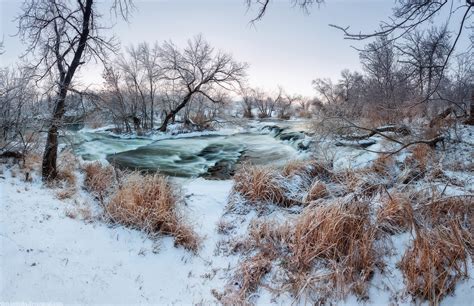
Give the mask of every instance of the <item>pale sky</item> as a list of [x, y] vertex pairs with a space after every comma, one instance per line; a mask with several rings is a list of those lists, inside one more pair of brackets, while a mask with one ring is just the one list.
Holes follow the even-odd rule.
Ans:
[[[327, 25], [332, 24], [350, 26], [355, 31], [369, 31], [375, 30], [380, 21], [390, 15], [394, 0], [329, 0], [319, 8], [315, 5], [307, 15], [297, 7], [292, 8], [290, 0], [274, 0], [263, 19], [252, 26], [249, 21], [255, 16], [253, 12], [247, 12], [244, 0], [135, 0], [137, 9], [129, 23], [119, 21], [112, 31], [120, 40], [123, 47], [145, 41], [152, 43], [171, 39], [178, 45], [183, 46], [188, 38], [200, 33], [215, 47], [231, 53], [237, 60], [249, 63], [250, 67], [248, 71], [250, 84], [272, 90], [281, 84], [288, 92], [309, 95], [315, 94], [310, 83], [316, 77], [327, 77], [337, 79], [342, 69], [360, 70], [359, 60], [357, 52], [351, 48], [356, 42], [344, 40], [341, 32]], [[18, 13], [22, 1], [0, 0], [1, 19], [0, 36], [4, 37], [6, 53], [0, 57], [3, 65], [12, 64], [24, 48], [17, 37], [12, 37], [16, 31], [16, 23], [12, 20]], [[89, 67], [81, 72], [81, 83], [101, 83], [101, 67]], [[106, 7], [109, 1], [102, 0], [100, 6]], [[109, 18], [109, 11], [105, 8], [104, 15]]]

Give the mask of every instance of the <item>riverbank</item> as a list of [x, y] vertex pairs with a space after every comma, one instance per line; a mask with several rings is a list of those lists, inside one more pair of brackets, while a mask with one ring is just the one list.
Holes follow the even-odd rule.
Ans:
[[[359, 151], [353, 159], [346, 158], [347, 164], [356, 163], [361, 172], [347, 172], [338, 174], [353, 174], [356, 178], [345, 181], [345, 176], [331, 175], [344, 181], [322, 179], [329, 193], [311, 205], [297, 205], [285, 208], [271, 202], [261, 206], [242, 201], [236, 206], [227, 206], [234, 180], [211, 181], [203, 179], [175, 178], [171, 180], [181, 189], [184, 200], [182, 212], [202, 240], [201, 247], [196, 254], [175, 245], [172, 237], [162, 236], [151, 238], [140, 231], [128, 229], [120, 225], [104, 222], [102, 206], [84, 189], [84, 175], [78, 167], [73, 173], [75, 188], [71, 194], [64, 194], [69, 189], [43, 186], [37, 174], [32, 172], [27, 179], [24, 172], [14, 164], [1, 164], [0, 185], [1, 214], [0, 219], [0, 302], [53, 302], [71, 304], [125, 303], [130, 304], [218, 304], [225, 301], [225, 294], [241, 290], [245, 284], [237, 277], [256, 250], [241, 251], [256, 224], [297, 223], [299, 217], [319, 204], [334, 205], [333, 201], [346, 201], [376, 185], [380, 187], [373, 197], [367, 198], [372, 210], [377, 213], [388, 193], [394, 195], [401, 190], [424, 199], [434, 192], [446, 197], [465, 195], [472, 197], [474, 190], [472, 160], [474, 130], [468, 126], [461, 126], [457, 132], [460, 140], [447, 141], [445, 150], [439, 150], [436, 157], [420, 155], [413, 160], [414, 153], [410, 151], [394, 157], [393, 163], [378, 161], [376, 165], [372, 164], [374, 153]], [[389, 235], [383, 269], [376, 269], [367, 280], [368, 295], [363, 299], [351, 293], [344, 300], [335, 300], [338, 304], [355, 305], [409, 305], [420, 302], [407, 293], [405, 280], [399, 268], [399, 262], [416, 237], [413, 230]], [[304, 304], [311, 300], [290, 294], [276, 285], [281, 279], [285, 261], [270, 260], [271, 264], [258, 283], [244, 299], [252, 303], [286, 305], [291, 303]], [[442, 305], [469, 305], [474, 284], [472, 258], [467, 259], [467, 276], [459, 279], [452, 293], [440, 301]], [[279, 182], [295, 189], [286, 191], [299, 198], [308, 195], [299, 189], [303, 176], [282, 177], [275, 171], [278, 175]], [[428, 165], [421, 177], [410, 177], [409, 184], [398, 181], [412, 169], [416, 169], [423, 160]], [[413, 165], [401, 171], [398, 167], [408, 163], [407, 158], [412, 160]], [[352, 182], [355, 191], [343, 191], [350, 185], [346, 182]], [[370, 169], [381, 173], [366, 172]]]

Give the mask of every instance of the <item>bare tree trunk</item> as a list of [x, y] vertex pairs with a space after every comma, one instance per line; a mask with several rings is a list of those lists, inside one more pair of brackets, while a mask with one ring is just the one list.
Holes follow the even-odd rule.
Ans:
[[57, 174], [57, 164], [58, 142], [58, 131], [61, 124], [65, 109], [64, 110], [67, 91], [68, 90], [62, 89], [58, 96], [53, 115], [53, 119], [49, 128], [47, 136], [46, 144], [43, 156], [42, 165], [42, 174], [43, 180], [48, 180], [56, 178]]
[[166, 116], [159, 130], [162, 132], [166, 132], [169, 121], [172, 120], [174, 121], [174, 119], [177, 113], [183, 108], [184, 108], [191, 99], [192, 95], [195, 92], [190, 92], [185, 96], [183, 100], [176, 108], [166, 115]]
[[87, 0], [85, 6], [83, 6], [83, 14], [84, 18], [82, 22], [82, 28], [77, 49], [74, 54], [72, 61], [67, 70], [66, 71], [65, 66], [63, 63], [64, 57], [60, 54], [59, 49], [60, 33], [55, 26], [56, 38], [56, 47], [55, 51], [60, 78], [60, 87], [54, 110], [52, 121], [48, 132], [42, 164], [42, 180], [51, 180], [56, 178], [57, 174], [58, 133], [58, 130], [61, 124], [63, 116], [65, 112], [65, 101], [67, 94], [70, 85], [76, 70], [81, 64], [81, 59], [85, 49], [90, 30], [90, 21], [92, 13], [92, 8], [93, 0]]

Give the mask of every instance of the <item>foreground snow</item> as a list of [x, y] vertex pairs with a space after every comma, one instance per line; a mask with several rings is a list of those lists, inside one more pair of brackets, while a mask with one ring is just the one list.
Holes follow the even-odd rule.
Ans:
[[[182, 184], [187, 198], [186, 212], [194, 224], [197, 231], [203, 238], [203, 246], [198, 255], [173, 246], [172, 238], [164, 237], [154, 242], [139, 232], [121, 227], [112, 227], [98, 221], [90, 223], [68, 217], [66, 213], [89, 199], [82, 193], [73, 200], [59, 201], [52, 190], [42, 187], [39, 182], [27, 183], [11, 176], [7, 170], [0, 180], [0, 203], [2, 213], [0, 217], [0, 275], [0, 302], [52, 302], [90, 304], [104, 303], [197, 304], [209, 304], [216, 303], [212, 290], [222, 291], [239, 259], [236, 255], [216, 254], [215, 248], [222, 235], [216, 233], [216, 225], [224, 211], [232, 181], [178, 180], [177, 184]], [[410, 298], [403, 295], [403, 280], [396, 266], [396, 255], [388, 264], [387, 275], [377, 274], [372, 282], [370, 300], [364, 304], [380, 305], [395, 304], [411, 304]], [[454, 295], [443, 299], [443, 305], [472, 305], [471, 301], [474, 282], [472, 277], [458, 284]], [[293, 301], [286, 295], [273, 299], [269, 291], [260, 290], [258, 304], [287, 304]], [[411, 239], [410, 234], [404, 234], [394, 239], [395, 249], [403, 249]], [[254, 215], [250, 214], [242, 222], [240, 232], [245, 231], [246, 225]], [[356, 298], [350, 296], [343, 304], [350, 305], [359, 304]], [[280, 213], [273, 216], [279, 219]]]
[[55, 198], [50, 189], [42, 188], [39, 183], [26, 184], [15, 178], [10, 178], [8, 171], [0, 181], [1, 206], [0, 229], [0, 282], [0, 302], [20, 302], [105, 303], [193, 304], [202, 302], [207, 304], [215, 301], [210, 289], [222, 287], [222, 274], [237, 258], [213, 256], [216, 240], [215, 225], [222, 213], [231, 181], [205, 181], [201, 179], [183, 182], [189, 196], [187, 209], [199, 234], [204, 238], [203, 248], [197, 256], [181, 248], [174, 248], [172, 239], [168, 237], [161, 238], [155, 243], [139, 232], [121, 227], [110, 227], [99, 222], [89, 223], [67, 217], [65, 213], [75, 205], [72, 201], [65, 203]]

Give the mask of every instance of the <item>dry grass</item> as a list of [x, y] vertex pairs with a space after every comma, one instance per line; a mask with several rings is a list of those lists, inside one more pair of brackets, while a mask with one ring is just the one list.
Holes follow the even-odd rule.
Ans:
[[280, 224], [270, 221], [253, 221], [249, 227], [248, 235], [245, 239], [238, 242], [240, 252], [249, 253], [257, 250], [257, 252], [243, 260], [237, 268], [236, 273], [227, 287], [225, 294], [225, 298], [221, 296], [220, 301], [224, 304], [229, 305], [244, 304], [249, 303], [252, 293], [256, 291], [261, 284], [263, 277], [271, 271], [273, 261], [278, 258], [285, 256], [287, 248], [292, 236], [291, 227], [287, 224]]
[[23, 169], [25, 173], [30, 173], [29, 177], [30, 175], [31, 177], [31, 173], [36, 172], [40, 172], [41, 170], [42, 157], [38, 154], [34, 152], [28, 152], [25, 156], [24, 158]]
[[293, 291], [301, 295], [305, 288], [301, 286], [306, 282], [302, 281], [313, 268], [317, 260], [322, 260], [330, 263], [326, 267], [331, 271], [329, 280], [334, 289], [333, 295], [343, 297], [352, 292], [362, 298], [366, 297], [367, 291], [367, 283], [373, 275], [376, 265], [380, 263], [379, 258], [374, 245], [375, 241], [375, 229], [370, 220], [368, 204], [360, 202], [344, 204], [335, 203], [327, 206], [315, 207], [300, 217], [295, 226], [293, 241], [290, 245], [292, 255], [289, 259], [289, 281], [294, 284]]
[[315, 177], [323, 178], [327, 178], [331, 172], [327, 169], [329, 168], [316, 160], [293, 160], [286, 163], [283, 168], [281, 174], [285, 177], [289, 177], [294, 175], [298, 175], [311, 181]]
[[76, 185], [76, 178], [75, 171], [77, 167], [78, 163], [76, 156], [70, 151], [66, 151], [59, 154], [58, 161], [58, 172], [57, 181], [64, 182], [66, 186], [71, 187]]
[[[423, 227], [432, 228], [438, 225], [448, 226], [452, 220], [459, 220], [460, 226], [470, 232], [471, 236], [474, 237], [474, 197], [448, 197], [442, 198], [440, 197], [419, 205], [415, 210], [415, 216], [417, 220]], [[472, 243], [470, 247], [474, 247]]]
[[288, 199], [281, 183], [284, 178], [275, 169], [267, 167], [257, 166], [243, 165], [236, 173], [234, 176], [234, 183], [232, 193], [238, 193], [251, 204], [258, 205], [271, 203], [286, 207], [293, 205], [294, 201]]
[[422, 172], [425, 172], [430, 161], [432, 160], [434, 151], [433, 150], [429, 145], [425, 144], [418, 144], [412, 147], [412, 154], [408, 157], [407, 158], [405, 162], [412, 166], [416, 167], [418, 169]]
[[396, 193], [385, 198], [380, 208], [378, 209], [376, 219], [377, 217], [377, 224], [380, 229], [391, 234], [407, 231], [411, 229], [414, 221], [413, 210], [412, 205], [408, 197], [400, 193]]
[[407, 249], [399, 265], [405, 279], [408, 292], [415, 297], [429, 301], [431, 305], [438, 305], [440, 300], [449, 293], [453, 291], [458, 280], [467, 277], [467, 251], [465, 239], [466, 235], [465, 230], [462, 229], [457, 222], [451, 221], [449, 226], [438, 226], [432, 230], [424, 229], [419, 230], [410, 248]]
[[247, 240], [245, 242], [247, 245], [247, 249], [258, 249], [261, 253], [266, 254], [273, 258], [278, 255], [281, 256], [285, 254], [289, 244], [291, 242], [293, 234], [289, 223], [280, 224], [273, 221], [255, 221], [250, 224]]
[[81, 205], [83, 206], [81, 206], [66, 210], [66, 216], [72, 219], [78, 219], [90, 222], [93, 220], [93, 214], [89, 206]]
[[96, 197], [103, 204], [105, 199], [113, 190], [114, 185], [115, 181], [115, 174], [114, 169], [111, 165], [103, 166], [100, 162], [95, 162], [86, 164], [83, 168], [85, 174], [85, 178], [84, 183], [86, 189]]
[[370, 168], [365, 168], [361, 169], [347, 169], [339, 172], [332, 175], [332, 182], [340, 186], [346, 195], [347, 194], [352, 193], [362, 197], [373, 197], [377, 193], [381, 191], [383, 186], [383, 181], [380, 175], [376, 173]]
[[228, 221], [223, 219], [220, 219], [217, 223], [216, 228], [217, 226], [217, 233], [225, 235], [229, 234], [235, 227], [235, 225]]
[[71, 198], [75, 195], [77, 191], [75, 187], [69, 187], [58, 191], [56, 194], [56, 196], [59, 200], [63, 200]]
[[312, 183], [306, 196], [304, 200], [305, 204], [325, 197], [329, 195], [326, 185], [321, 181], [317, 180]]
[[376, 173], [380, 174], [381, 175], [389, 175], [394, 164], [394, 161], [391, 155], [380, 154], [373, 162], [372, 165], [372, 170]]
[[159, 175], [141, 175], [138, 173], [132, 173], [126, 177], [122, 185], [112, 196], [108, 204], [105, 209], [108, 216], [112, 221], [129, 227], [138, 229], [150, 234], [155, 234], [159, 233], [173, 236], [175, 239], [175, 245], [180, 245], [196, 253], [199, 247], [200, 239], [190, 226], [187, 224], [178, 209], [180, 198], [175, 186], [170, 183], [167, 178]]
[[290, 292], [298, 299], [323, 302], [329, 299], [342, 299], [350, 293], [354, 293], [360, 298], [367, 298], [367, 285], [377, 267], [382, 265], [380, 254], [375, 246], [376, 230], [370, 220], [370, 213], [368, 204], [360, 202], [353, 202], [346, 204], [333, 203], [325, 205], [307, 207], [294, 223], [288, 223], [278, 224], [274, 222], [257, 221], [251, 224], [248, 235], [241, 250], [247, 253], [257, 254], [250, 257], [239, 267], [236, 278], [240, 286], [237, 292], [237, 301], [248, 298], [250, 292], [255, 291], [263, 276], [268, 273], [272, 263], [278, 264], [282, 270], [284, 277], [281, 290]]
[[256, 291], [261, 284], [263, 277], [271, 270], [273, 258], [268, 255], [270, 254], [258, 253], [257, 254], [248, 258], [241, 263], [238, 268], [238, 273], [234, 277], [234, 281], [233, 283], [237, 290], [227, 290], [225, 297], [220, 301], [225, 305], [240, 305], [248, 303], [252, 293]]

